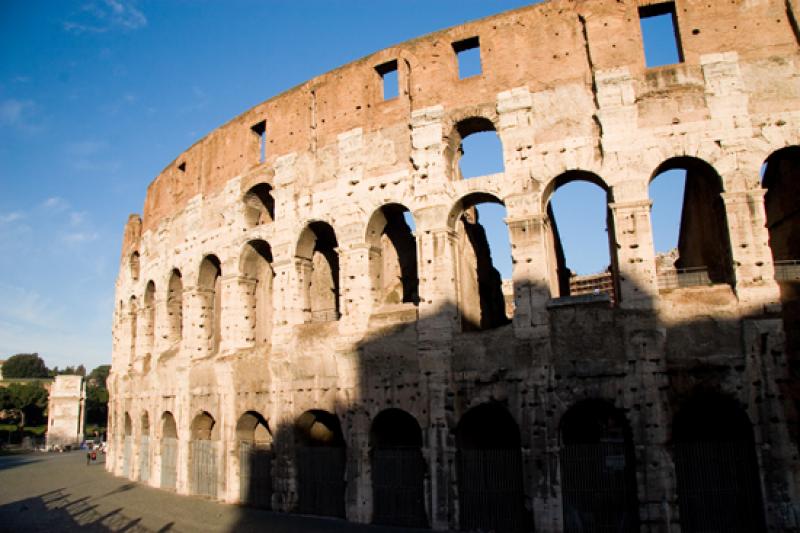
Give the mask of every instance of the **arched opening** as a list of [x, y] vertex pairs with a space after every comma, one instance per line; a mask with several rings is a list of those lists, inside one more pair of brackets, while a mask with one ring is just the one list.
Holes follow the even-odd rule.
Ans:
[[[650, 192], [653, 201], [652, 216], [653, 232], [657, 255], [656, 265], [660, 289], [672, 289], [680, 287], [718, 283], [733, 283], [732, 263], [724, 201], [722, 197], [722, 180], [713, 168], [702, 160], [690, 157], [676, 157], [666, 161], [657, 168], [651, 181]], [[676, 236], [675, 227], [679, 227]]]
[[149, 481], [150, 469], [150, 431], [149, 416], [146, 410], [142, 415], [140, 421], [140, 433], [139, 456], [139, 479], [141, 482], [145, 482]]
[[549, 184], [543, 196], [546, 200], [545, 208], [548, 228], [547, 237], [549, 254], [548, 263], [551, 294], [557, 297], [573, 296], [609, 298], [613, 304], [617, 299], [618, 289], [613, 217], [608, 206], [612, 202], [611, 191], [599, 176], [588, 172], [573, 170], [559, 176]]
[[792, 146], [777, 151], [768, 158], [763, 168], [762, 186], [766, 189], [764, 200], [770, 244], [775, 268], [775, 279], [780, 288], [787, 353], [795, 366], [800, 358], [800, 147]]
[[147, 283], [144, 298], [144, 344], [147, 357], [152, 354], [154, 349], [156, 313], [155, 306], [155, 293], [156, 289], [155, 284], [152, 280]]
[[271, 509], [272, 485], [272, 478], [271, 469], [273, 453], [272, 446], [272, 435], [265, 419], [258, 413], [254, 411], [248, 411], [239, 418], [236, 427], [236, 435], [239, 451], [240, 501], [246, 504], [267, 509]]
[[173, 269], [169, 280], [167, 302], [167, 306], [169, 318], [169, 323], [168, 338], [171, 344], [173, 344], [181, 341], [183, 334], [183, 290], [182, 275], [178, 269]]
[[459, 309], [463, 331], [470, 331], [490, 329], [509, 324], [513, 315], [513, 284], [511, 280], [511, 260], [509, 232], [505, 222], [505, 208], [501, 201], [491, 194], [474, 193], [460, 200], [451, 210], [450, 223], [456, 234], [456, 253]]
[[367, 228], [366, 242], [371, 245], [370, 258], [370, 273], [374, 303], [376, 308], [388, 305], [403, 303], [419, 304], [416, 240], [411, 226], [408, 222], [411, 213], [404, 206], [397, 204], [387, 204], [378, 209], [372, 216]]
[[295, 424], [297, 475], [298, 509], [299, 513], [340, 517], [345, 518], [345, 508], [344, 504], [346, 448], [338, 417], [334, 414], [321, 410], [309, 410], [300, 415]]
[[216, 422], [210, 414], [204, 411], [198, 414], [193, 420], [190, 429], [191, 439], [189, 443], [189, 477], [190, 493], [215, 498], [217, 494], [217, 486], [218, 472], [217, 463], [219, 432]]
[[505, 408], [495, 403], [485, 403], [472, 408], [463, 415], [456, 429], [458, 488], [460, 529], [467, 531], [475, 530], [513, 532], [531, 530], [531, 521], [525, 503], [520, 433], [516, 422]]
[[472, 178], [504, 172], [504, 160], [502, 143], [491, 120], [484, 117], [475, 116], [464, 119], [457, 123], [447, 140], [447, 146], [445, 156], [449, 162], [449, 171], [452, 179], [456, 180]]
[[272, 302], [274, 272], [272, 268], [272, 253], [269, 244], [262, 240], [253, 240], [246, 245], [241, 258], [241, 272], [247, 283], [245, 298], [246, 316], [249, 332], [248, 341], [258, 345], [263, 345], [269, 343], [271, 332], [273, 307]]
[[380, 412], [373, 421], [370, 432], [371, 462], [373, 501], [373, 523], [377, 524], [410, 527], [428, 527], [428, 521], [425, 508], [424, 483], [426, 467], [422, 454], [422, 432], [415, 418], [403, 410], [391, 408]]
[[222, 273], [219, 259], [213, 255], [208, 255], [203, 260], [200, 267], [198, 283], [198, 291], [202, 307], [201, 315], [202, 319], [201, 326], [206, 333], [209, 353], [216, 353], [219, 349], [221, 333], [221, 310], [222, 306], [221, 299], [221, 277]]
[[681, 530], [687, 533], [714, 531], [723, 531], [733, 533], [756, 533], [766, 531], [765, 526], [758, 468], [752, 426], [746, 413], [735, 401], [714, 393], [699, 393], [684, 404], [674, 419], [673, 428], [674, 456], [677, 479], [677, 489], [680, 514]]
[[161, 421], [161, 480], [160, 484], [161, 488], [176, 489], [177, 471], [178, 436], [176, 423], [174, 417], [171, 412], [167, 411], [162, 414]]
[[134, 251], [131, 255], [129, 261], [129, 269], [131, 280], [138, 281], [140, 273], [140, 255], [138, 251]]
[[138, 306], [136, 296], [131, 296], [129, 300], [128, 311], [129, 333], [129, 338], [130, 342], [129, 347], [129, 357], [128, 364], [132, 365], [135, 359], [136, 355], [137, 330], [138, 314]]
[[133, 434], [132, 427], [132, 420], [128, 412], [125, 412], [124, 421], [124, 437], [123, 460], [123, 477], [130, 478], [132, 474]]
[[561, 442], [560, 458], [564, 529], [565, 533], [581, 533], [585, 531], [610, 532], [639, 532], [638, 502], [636, 486], [635, 458], [630, 428], [623, 413], [608, 403], [600, 400], [586, 400], [571, 407], [562, 417], [560, 430]]
[[340, 286], [339, 273], [338, 243], [333, 229], [329, 224], [322, 222], [311, 222], [303, 231], [298, 242], [297, 257], [301, 271], [304, 308], [306, 315], [306, 322], [323, 322], [339, 320], [340, 315], [339, 291]]
[[248, 227], [271, 223], [274, 221], [274, 200], [271, 194], [272, 188], [269, 184], [261, 183], [250, 188], [243, 198], [245, 213], [245, 220]]

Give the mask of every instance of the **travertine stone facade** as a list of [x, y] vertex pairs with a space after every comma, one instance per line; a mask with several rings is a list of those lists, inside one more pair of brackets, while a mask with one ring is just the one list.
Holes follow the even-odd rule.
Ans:
[[[793, 0], [676, 1], [616, 0], [552, 0], [402, 43], [315, 78], [236, 117], [182, 153], [149, 186], [142, 217], [132, 215], [125, 231], [114, 321], [108, 469], [157, 486], [285, 511], [338, 515], [356, 522], [386, 522], [443, 528], [575, 531], [606, 520], [607, 531], [698, 531], [725, 518], [708, 500], [743, 510], [728, 513], [744, 530], [796, 531], [800, 525], [797, 436], [797, 294], [800, 115], [800, 6]], [[588, 180], [607, 191], [614, 302], [604, 294], [572, 297], [549, 200], [555, 189], [573, 180]], [[678, 257], [669, 286], [656, 264], [647, 185], [658, 173], [675, 167], [688, 172]], [[646, 68], [638, 20], [650, 9], [675, 9], [683, 62]], [[486, 200], [504, 204], [512, 247], [513, 279], [504, 284], [486, 263], [485, 236], [473, 208]], [[457, 169], [462, 138], [479, 131], [496, 131], [502, 143], [504, 172], [465, 180]], [[462, 43], [479, 44], [482, 74], [459, 80], [456, 52]], [[380, 74], [396, 66], [400, 96], [384, 101]], [[734, 473], [717, 487], [691, 477], [705, 468]], [[408, 483], [392, 478], [389, 458], [418, 478]], [[745, 487], [734, 501], [721, 494], [725, 484]], [[608, 500], [580, 499], [581, 487]], [[479, 478], [484, 466], [501, 480]], [[731, 449], [731, 464], [714, 462]], [[694, 271], [706, 282], [686, 281]], [[690, 500], [693, 489], [709, 498]]]
[[55, 446], [74, 445], [83, 441], [85, 414], [85, 384], [82, 376], [76, 375], [58, 375], [49, 390], [48, 413], [47, 446]]

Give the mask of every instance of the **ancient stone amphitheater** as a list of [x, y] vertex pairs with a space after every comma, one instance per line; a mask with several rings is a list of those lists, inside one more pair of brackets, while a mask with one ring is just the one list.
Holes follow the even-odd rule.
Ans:
[[[798, 438], [800, 302], [800, 4], [795, 0], [553, 0], [411, 40], [336, 69], [254, 107], [214, 131], [178, 156], [149, 186], [142, 216], [131, 216], [125, 230], [114, 317], [108, 470], [152, 486], [280, 511], [334, 516], [357, 522], [463, 530], [604, 532], [639, 531], [726, 532], [797, 531], [800, 526]], [[553, 192], [576, 179], [591, 182], [606, 191], [610, 264], [607, 272], [587, 281], [571, 276], [550, 205]], [[671, 168], [686, 172], [678, 250], [668, 262], [654, 253], [649, 182]], [[504, 282], [493, 265], [476, 205], [487, 201], [504, 205], [513, 259], [513, 278]], [[466, 136], [495, 131], [502, 144], [503, 172], [463, 180], [459, 164]], [[640, 22], [665, 13], [673, 23], [679, 62], [655, 67], [646, 63]], [[458, 68], [464, 51], [479, 54], [481, 72], [467, 77]]]

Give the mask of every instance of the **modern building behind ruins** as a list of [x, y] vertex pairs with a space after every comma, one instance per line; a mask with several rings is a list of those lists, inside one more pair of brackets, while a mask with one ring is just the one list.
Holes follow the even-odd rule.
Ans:
[[[553, 0], [411, 40], [317, 77], [236, 117], [178, 156], [149, 186], [142, 217], [131, 216], [125, 231], [114, 324], [109, 470], [157, 487], [291, 512], [338, 516], [353, 521], [467, 530], [560, 531], [795, 531], [799, 527], [798, 394], [800, 215], [800, 4], [794, 0], [637, 0]], [[587, 287], [571, 278], [549, 201], [558, 188], [577, 179], [594, 183], [607, 197], [610, 270]], [[656, 259], [651, 232], [649, 183], [670, 168], [687, 171], [678, 256]], [[503, 204], [513, 254], [513, 276], [504, 292], [474, 207], [483, 201]], [[463, 180], [459, 170], [462, 139], [479, 131], [495, 131], [502, 143], [504, 172]], [[647, 67], [639, 21], [660, 14], [672, 16], [680, 62]], [[478, 50], [481, 74], [461, 78], [457, 64], [461, 52]]]

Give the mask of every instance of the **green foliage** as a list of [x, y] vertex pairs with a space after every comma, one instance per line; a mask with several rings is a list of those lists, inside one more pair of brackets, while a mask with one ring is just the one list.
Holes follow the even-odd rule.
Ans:
[[108, 391], [106, 388], [106, 382], [111, 365], [102, 365], [92, 370], [87, 379], [86, 394], [86, 420], [87, 424], [95, 424], [101, 426], [105, 426], [107, 422], [108, 412]]
[[102, 388], [106, 388], [106, 383], [110, 370], [110, 365], [100, 365], [91, 371], [91, 372], [88, 376], [88, 380], [90, 384], [94, 384]]
[[4, 409], [17, 411], [20, 415], [20, 426], [24, 426], [28, 423], [40, 423], [46, 419], [44, 415], [48, 402], [49, 395], [46, 389], [38, 382], [31, 383], [13, 383], [6, 387], [0, 390], [0, 408]]
[[49, 372], [52, 377], [59, 375], [76, 375], [85, 376], [86, 372], [85, 367], [81, 364], [76, 367], [72, 366], [68, 366], [63, 369], [59, 369], [58, 366], [53, 367]]
[[4, 378], [44, 378], [49, 377], [49, 372], [43, 360], [39, 357], [38, 353], [31, 353], [29, 354], [17, 354], [10, 357], [6, 360], [2, 367], [2, 373]]

